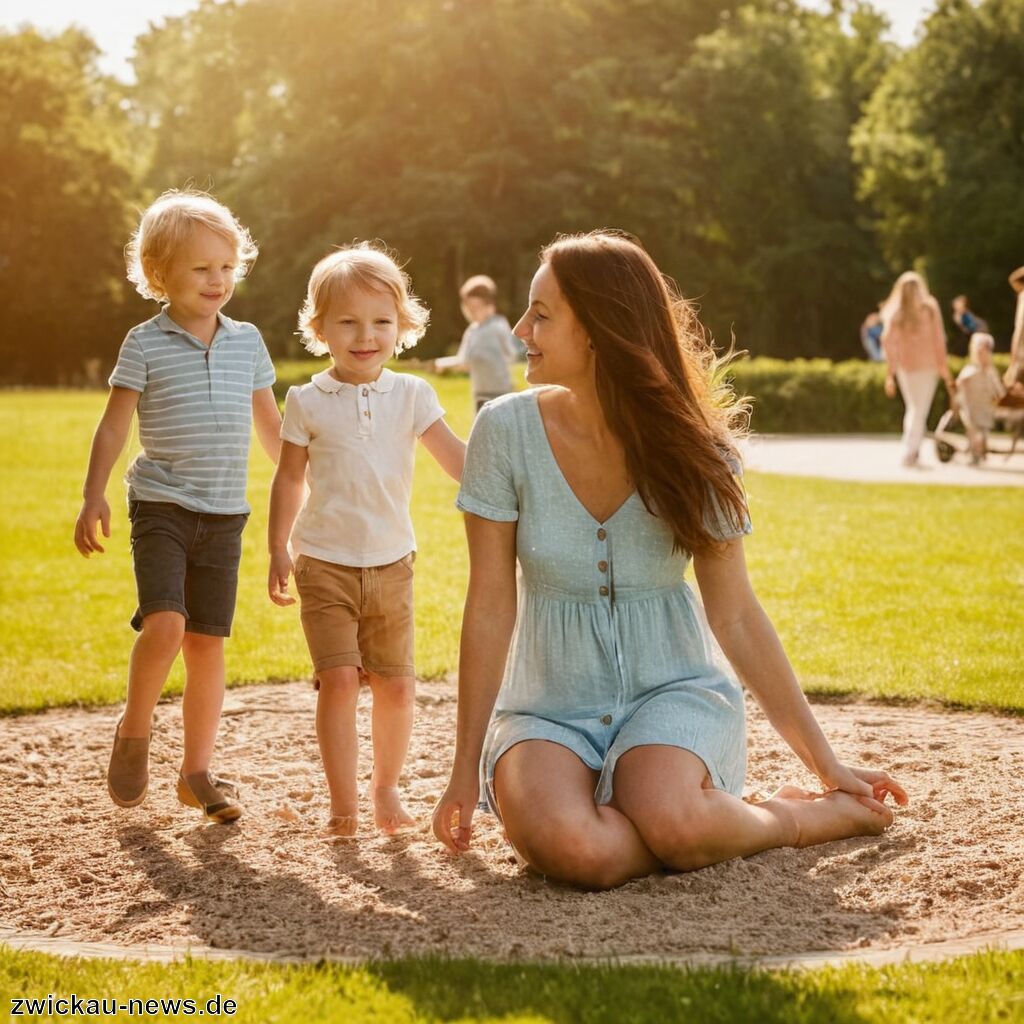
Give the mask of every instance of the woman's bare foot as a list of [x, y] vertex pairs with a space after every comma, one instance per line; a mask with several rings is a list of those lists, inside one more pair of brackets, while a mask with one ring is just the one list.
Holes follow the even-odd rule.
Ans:
[[770, 799], [789, 799], [812, 800], [819, 798], [824, 794], [806, 790], [792, 784], [786, 784], [781, 787], [774, 793]]
[[820, 795], [793, 786], [784, 786], [768, 801], [784, 813], [795, 829], [788, 846], [805, 847], [858, 836], [881, 834], [895, 820], [892, 812], [882, 803], [870, 797], [853, 795], [839, 790]]
[[333, 838], [352, 838], [356, 835], [358, 827], [358, 814], [332, 815], [324, 828], [324, 835]]
[[398, 787], [371, 787], [375, 822], [380, 831], [388, 835], [417, 826], [416, 820], [406, 811], [401, 801]]

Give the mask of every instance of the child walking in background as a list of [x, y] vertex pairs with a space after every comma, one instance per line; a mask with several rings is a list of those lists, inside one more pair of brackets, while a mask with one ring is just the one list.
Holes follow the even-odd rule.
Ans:
[[177, 786], [179, 800], [221, 823], [239, 818], [235, 786], [208, 773], [221, 713], [225, 681], [224, 640], [230, 633], [235, 603], [242, 532], [250, 510], [245, 495], [252, 423], [270, 459], [278, 459], [280, 417], [272, 390], [274, 368], [260, 333], [252, 324], [230, 320], [220, 312], [257, 255], [256, 245], [231, 212], [207, 194], [190, 190], [166, 192], [146, 210], [127, 250], [128, 276], [142, 295], [164, 305], [160, 314], [128, 331], [110, 380], [111, 393], [93, 440], [82, 505], [75, 527], [75, 544], [84, 556], [103, 551], [96, 527], [110, 537], [110, 509], [104, 495], [111, 469], [124, 447], [136, 411], [142, 451], [127, 470], [128, 510], [139, 605], [130, 623], [139, 633], [130, 658], [126, 706], [117, 724], [107, 778], [109, 795], [118, 806], [135, 807], [147, 796], [151, 717], [177, 652], [182, 651], [187, 677], [183, 701], [184, 751]]
[[410, 292], [408, 278], [388, 254], [365, 243], [332, 253], [314, 267], [298, 323], [313, 354], [331, 353], [332, 366], [288, 391], [282, 428], [282, 450], [270, 497], [268, 591], [278, 606], [295, 603], [287, 588], [293, 572], [301, 603], [301, 619], [318, 685], [316, 729], [331, 799], [330, 834], [354, 836], [358, 820], [356, 705], [362, 676], [371, 686], [373, 762], [371, 792], [376, 826], [388, 834], [415, 823], [401, 802], [398, 785], [412, 730], [414, 707], [413, 622], [413, 565], [416, 544], [409, 509], [417, 438], [453, 479], [460, 480], [466, 445], [450, 431], [435, 392], [425, 380], [384, 367], [395, 353], [414, 344], [424, 334], [429, 313]]
[[976, 332], [971, 337], [969, 345], [969, 361], [958, 374], [956, 392], [959, 411], [970, 441], [971, 465], [977, 465], [986, 458], [988, 439], [988, 434], [995, 422], [994, 412], [997, 404], [1006, 390], [993, 362], [994, 340], [990, 333]]
[[487, 402], [514, 390], [510, 370], [519, 353], [509, 322], [496, 308], [497, 291], [495, 282], [484, 274], [468, 278], [460, 290], [461, 309], [469, 325], [465, 331], [456, 355], [435, 360], [434, 365], [437, 370], [465, 369], [469, 372], [475, 413]]

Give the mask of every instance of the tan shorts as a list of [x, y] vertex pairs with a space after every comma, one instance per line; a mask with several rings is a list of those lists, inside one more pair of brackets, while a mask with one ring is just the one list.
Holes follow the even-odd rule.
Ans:
[[315, 673], [342, 666], [354, 666], [381, 676], [414, 676], [413, 571], [414, 551], [400, 560], [384, 566], [362, 568], [339, 565], [301, 554], [296, 559], [294, 573], [301, 604], [301, 620]]

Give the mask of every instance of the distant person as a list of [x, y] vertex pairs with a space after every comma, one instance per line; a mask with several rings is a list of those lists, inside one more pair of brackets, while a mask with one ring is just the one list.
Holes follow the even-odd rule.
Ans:
[[286, 393], [280, 461], [271, 488], [268, 534], [269, 557], [268, 594], [277, 606], [295, 603], [287, 588], [293, 574], [301, 602], [300, 616], [318, 686], [316, 730], [330, 796], [329, 834], [347, 838], [357, 834], [358, 798], [356, 707], [362, 680], [371, 689], [373, 767], [370, 785], [375, 824], [386, 835], [415, 824], [402, 802], [398, 786], [413, 726], [415, 702], [413, 583], [416, 543], [409, 511], [417, 441], [455, 481], [461, 477], [466, 445], [450, 431], [434, 389], [423, 378], [390, 370], [385, 364], [399, 351], [414, 344], [425, 330], [429, 312], [410, 291], [410, 281], [389, 254], [364, 243], [330, 253], [314, 267], [298, 322], [308, 350], [315, 355], [331, 354], [331, 366]]
[[990, 334], [979, 332], [972, 335], [969, 345], [969, 361], [957, 376], [957, 403], [961, 419], [967, 432], [970, 444], [970, 460], [972, 465], [977, 465], [984, 460], [987, 452], [988, 434], [994, 424], [996, 406], [1007, 390], [995, 369], [993, 361], [994, 340]]
[[511, 364], [518, 358], [519, 350], [513, 338], [511, 327], [506, 317], [496, 311], [497, 289], [494, 280], [484, 275], [477, 275], [468, 279], [460, 289], [461, 311], [469, 324], [464, 333], [456, 356], [438, 358], [434, 364], [437, 370], [463, 369], [469, 372], [475, 412], [479, 411], [486, 402], [514, 390], [510, 369]]
[[868, 359], [873, 362], [880, 362], [885, 361], [881, 343], [881, 337], [884, 326], [880, 311], [881, 303], [879, 309], [868, 314], [860, 328], [860, 336], [862, 344]]
[[967, 339], [976, 333], [987, 333], [989, 329], [986, 321], [972, 312], [969, 306], [969, 301], [966, 295], [958, 295], [952, 301], [953, 320]]
[[927, 419], [939, 377], [943, 379], [951, 394], [955, 387], [948, 365], [945, 332], [938, 303], [930, 293], [922, 276], [908, 271], [898, 278], [882, 310], [883, 327], [882, 344], [888, 369], [885, 385], [885, 394], [894, 399], [898, 388], [905, 404], [902, 440], [902, 461], [904, 466], [915, 466], [918, 462], [920, 446], [925, 433]]
[[107, 780], [109, 795], [118, 806], [133, 807], [143, 802], [148, 789], [150, 729], [154, 709], [179, 650], [185, 659], [186, 683], [183, 701], [184, 751], [176, 789], [179, 802], [202, 809], [207, 818], [225, 824], [241, 815], [234, 786], [209, 773], [225, 688], [224, 639], [231, 634], [243, 531], [249, 512], [246, 494], [248, 455], [253, 424], [263, 447], [273, 462], [278, 460], [281, 417], [271, 388], [276, 374], [261, 335], [252, 324], [230, 320], [221, 311], [258, 253], [255, 244], [231, 212], [207, 194], [190, 190], [166, 192], [146, 210], [127, 250], [128, 276], [142, 296], [162, 304], [160, 314], [128, 331], [110, 380], [111, 392], [92, 444], [82, 507], [75, 526], [75, 545], [84, 556], [104, 551], [95, 533], [98, 522], [110, 537], [110, 510], [103, 495], [112, 467], [123, 449], [136, 411], [143, 450], [127, 469], [128, 513], [138, 604], [130, 625], [139, 632], [129, 661], [127, 700], [116, 727]]
[[1015, 311], [1013, 334], [1011, 341], [1011, 353], [1009, 366], [1004, 377], [1004, 382], [1008, 388], [1012, 388], [1014, 384], [1020, 381], [1024, 381], [1024, 265], [1011, 272], [1009, 283], [1017, 297]]

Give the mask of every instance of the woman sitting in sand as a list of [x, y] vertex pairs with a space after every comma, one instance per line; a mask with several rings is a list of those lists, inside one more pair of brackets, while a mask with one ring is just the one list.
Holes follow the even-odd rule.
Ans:
[[[471, 570], [461, 644], [457, 740], [452, 776], [434, 814], [434, 832], [452, 853], [468, 849], [481, 784], [488, 807], [502, 819], [510, 841], [527, 866], [556, 880], [603, 889], [663, 869], [690, 870], [775, 847], [804, 846], [883, 831], [894, 820], [884, 798], [906, 804], [906, 793], [887, 773], [841, 764], [823, 735], [748, 579], [741, 539], [750, 529], [734, 438], [746, 409], [712, 384], [713, 355], [690, 309], [636, 241], [615, 232], [560, 238], [545, 250], [531, 287], [529, 307], [514, 331], [527, 345], [529, 391], [497, 399], [483, 409], [474, 426], [457, 504], [465, 513]], [[762, 803], [744, 803], [745, 727], [742, 688], [715, 663], [702, 609], [683, 578], [691, 553], [710, 628], [744, 684], [756, 695], [773, 725], [822, 784], [822, 794], [786, 787]], [[516, 559], [522, 567], [522, 590], [517, 594]]]

